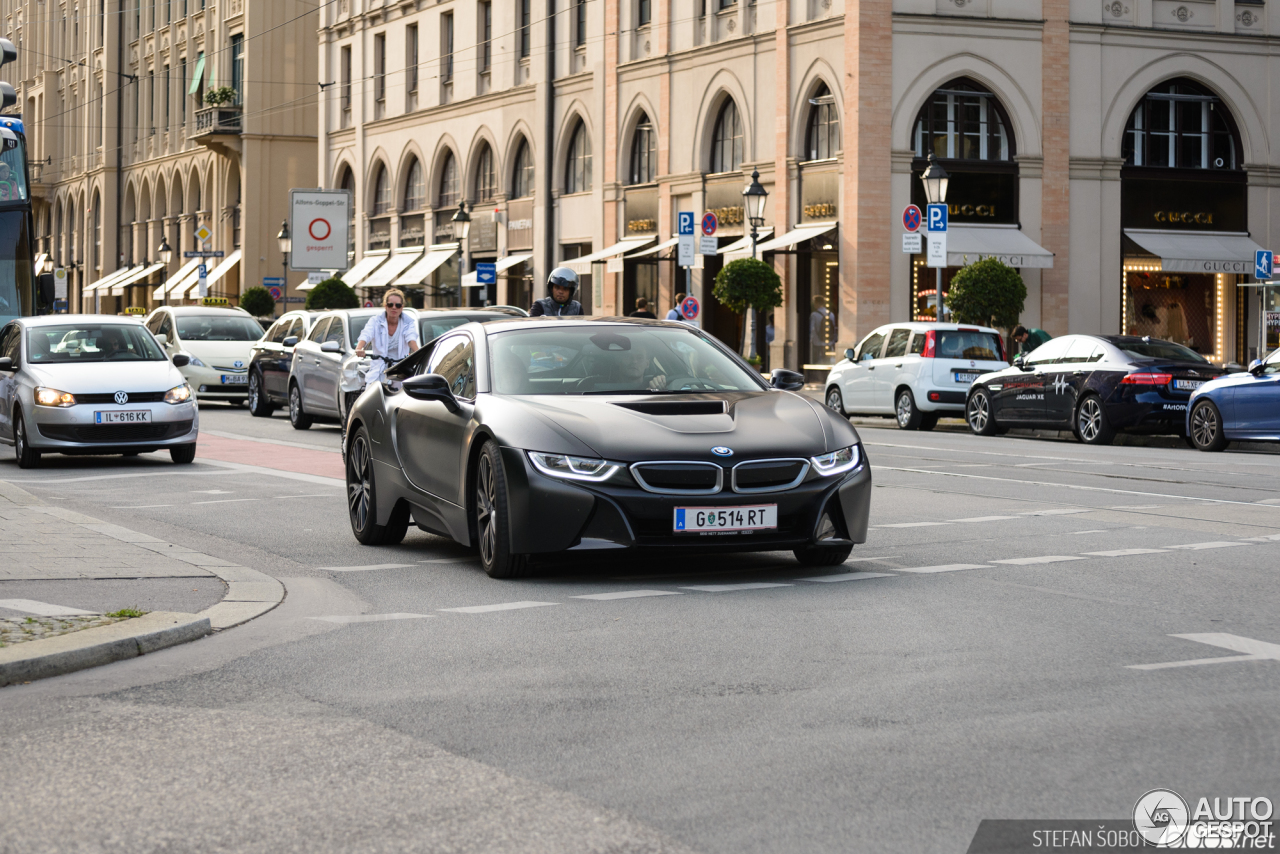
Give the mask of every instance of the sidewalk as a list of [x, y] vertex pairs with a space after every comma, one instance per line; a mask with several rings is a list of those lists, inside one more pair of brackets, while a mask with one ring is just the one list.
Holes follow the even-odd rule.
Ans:
[[58, 674], [145, 653], [234, 626], [267, 612], [283, 599], [285, 589], [277, 580], [257, 571], [45, 502], [12, 484], [0, 480], [0, 622], [5, 626], [5, 644], [0, 650], [0, 686]]

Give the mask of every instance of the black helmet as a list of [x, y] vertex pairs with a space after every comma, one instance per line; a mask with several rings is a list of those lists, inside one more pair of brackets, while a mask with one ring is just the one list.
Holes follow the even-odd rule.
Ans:
[[549, 276], [548, 281], [548, 293], [550, 293], [550, 289], [555, 286], [564, 287], [569, 289], [571, 298], [575, 295], [579, 285], [579, 278], [577, 273], [568, 267], [562, 266], [554, 269]]

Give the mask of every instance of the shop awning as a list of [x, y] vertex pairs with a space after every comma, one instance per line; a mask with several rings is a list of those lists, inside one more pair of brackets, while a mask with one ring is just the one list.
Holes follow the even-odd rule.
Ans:
[[387, 261], [365, 279], [361, 286], [365, 288], [378, 288], [385, 287], [390, 283], [401, 273], [420, 259], [424, 251], [422, 246], [403, 248], [395, 250]]
[[[762, 254], [767, 251], [784, 250], [797, 244], [823, 235], [837, 228], [837, 223], [830, 222], [828, 223], [814, 223], [802, 225], [776, 238], [757, 245], [757, 253]], [[749, 253], [750, 243], [748, 238], [747, 248]]]
[[[237, 266], [241, 259], [241, 250], [235, 250], [230, 255], [226, 256], [218, 266], [208, 272], [206, 278], [207, 289], [211, 289], [229, 272]], [[196, 276], [192, 278], [185, 294], [188, 298], [194, 298], [198, 296], [199, 278]]]
[[1162, 271], [1170, 272], [1252, 274], [1254, 270], [1255, 252], [1264, 248], [1255, 243], [1246, 233], [1174, 231], [1166, 230], [1124, 229], [1124, 234], [1145, 250], [1160, 258]]
[[633, 259], [651, 256], [678, 245], [679, 241], [679, 237], [677, 236], [653, 246], [630, 254], [625, 256], [626, 259]]
[[127, 276], [110, 284], [110, 296], [123, 296], [125, 288], [145, 279], [162, 269], [164, 265], [160, 263], [144, 266], [140, 266]]
[[[726, 256], [725, 261], [737, 260], [739, 258], [751, 257], [752, 239], [749, 234], [740, 239], [718, 250], [718, 255]], [[773, 228], [765, 228], [759, 230], [757, 237], [757, 246], [766, 242], [773, 233]]]
[[194, 259], [196, 263], [189, 268], [185, 267], [168, 284], [167, 291], [171, 299], [181, 299], [198, 278], [198, 268], [202, 259]]
[[564, 265], [581, 275], [591, 274], [591, 264], [605, 262], [609, 259], [642, 247], [655, 240], [655, 236], [650, 235], [626, 238], [601, 251], [567, 261]]
[[394, 281], [394, 285], [401, 286], [418, 287], [438, 268], [444, 264], [458, 252], [459, 245], [455, 243], [431, 245], [420, 259]]
[[1014, 225], [966, 225], [950, 225], [947, 232], [946, 245], [949, 266], [960, 267], [992, 256], [1011, 267], [1020, 268], [1053, 268], [1053, 253], [1039, 245]]
[[132, 271], [139, 269], [131, 266], [118, 269], [110, 274], [86, 286], [83, 290], [84, 294], [99, 290], [109, 289], [114, 282], [124, 278]]
[[364, 280], [376, 269], [390, 257], [389, 249], [384, 251], [369, 252], [349, 270], [341, 274], [340, 277], [344, 283], [353, 288], [361, 285]]
[[189, 260], [165, 283], [157, 287], [152, 294], [152, 298], [156, 300], [164, 300], [166, 292], [173, 293], [179, 283], [189, 275], [195, 274], [202, 259], [195, 258]]
[[[524, 262], [532, 258], [533, 254], [522, 254], [518, 255], [510, 255], [498, 260], [495, 264], [495, 272], [499, 275], [511, 267]], [[463, 275], [461, 285], [463, 287], [479, 287], [477, 273], [474, 271]]]

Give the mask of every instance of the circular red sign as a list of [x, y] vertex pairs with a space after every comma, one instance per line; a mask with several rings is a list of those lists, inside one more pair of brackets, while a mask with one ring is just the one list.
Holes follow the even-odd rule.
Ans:
[[680, 307], [681, 313], [685, 319], [692, 320], [697, 318], [700, 310], [700, 306], [698, 300], [694, 297], [690, 296], [681, 302]]
[[718, 228], [718, 218], [714, 212], [707, 212], [702, 219], [701, 224], [702, 233], [706, 236], [713, 236]]
[[[308, 228], [309, 233], [313, 240], [319, 241], [323, 241], [328, 239], [331, 233], [331, 227], [328, 221], [322, 218], [317, 218], [312, 221]], [[317, 234], [317, 223], [323, 227], [323, 234]]]
[[919, 207], [913, 204], [909, 204], [904, 210], [903, 215], [903, 224], [905, 229], [910, 232], [916, 232], [920, 227], [922, 223], [922, 213]]

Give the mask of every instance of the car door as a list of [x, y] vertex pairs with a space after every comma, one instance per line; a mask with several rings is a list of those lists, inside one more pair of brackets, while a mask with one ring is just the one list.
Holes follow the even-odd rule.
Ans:
[[291, 381], [298, 385], [301, 395], [304, 408], [314, 412], [320, 404], [317, 400], [317, 393], [315, 383], [315, 372], [319, 363], [320, 345], [329, 326], [330, 318], [326, 317], [316, 322], [309, 335], [295, 346], [291, 364]]
[[[341, 376], [342, 361], [346, 350], [346, 340], [344, 318], [340, 315], [335, 315], [331, 320], [323, 338], [314, 371], [314, 386], [316, 390], [317, 411], [338, 415], [340, 411], [338, 398]], [[325, 352], [324, 345], [337, 343], [338, 352]]]
[[1052, 340], [1022, 357], [1024, 366], [1020, 369], [1015, 366], [1003, 373], [1001, 388], [993, 394], [993, 402], [998, 420], [1006, 422], [1034, 422], [1044, 420], [1043, 400], [1045, 393], [1045, 370], [1063, 356], [1070, 341], [1066, 338]]
[[[895, 328], [890, 331], [882, 357], [876, 363], [877, 370], [873, 372], [869, 371], [873, 376], [873, 388], [872, 411], [879, 412], [894, 412], [894, 391], [904, 380], [911, 330], [907, 328]], [[911, 380], [905, 380], [909, 386]]]
[[9, 370], [0, 370], [0, 438], [13, 440], [13, 427], [11, 415], [14, 410], [14, 405], [17, 393], [17, 374], [20, 364], [21, 327], [16, 322], [9, 324], [0, 331], [0, 357], [8, 357], [13, 361]]
[[1088, 336], [1073, 335], [1054, 340], [1068, 342], [1065, 352], [1058, 362], [1044, 366], [1044, 395], [1043, 408], [1045, 420], [1069, 428], [1079, 395], [1087, 383], [1091, 371], [1090, 360], [1096, 354], [1099, 361], [1104, 353], [1100, 342]]
[[1228, 390], [1233, 399], [1234, 424], [1228, 423], [1227, 428], [1238, 434], [1258, 437], [1280, 435], [1280, 351], [1276, 352], [1257, 372], [1244, 379]]
[[283, 349], [280, 343], [293, 322], [286, 317], [278, 320], [271, 326], [260, 340], [254, 344], [251, 353], [251, 370], [256, 370], [259, 376], [262, 391], [269, 394], [268, 377], [273, 371], [274, 366], [278, 363], [279, 356]]
[[474, 405], [476, 378], [474, 345], [469, 335], [461, 333], [440, 339], [425, 362], [421, 374], [436, 373], [446, 378], [462, 410], [453, 413], [440, 402], [416, 400], [401, 394], [395, 421], [396, 447], [403, 471], [416, 486], [454, 505], [465, 506], [465, 488], [463, 474], [465, 470], [466, 438]]
[[887, 329], [878, 329], [867, 336], [856, 348], [853, 361], [844, 374], [843, 386], [841, 390], [845, 401], [845, 410], [851, 413], [862, 412], [870, 412], [873, 404], [875, 376], [874, 370], [885, 343]]

